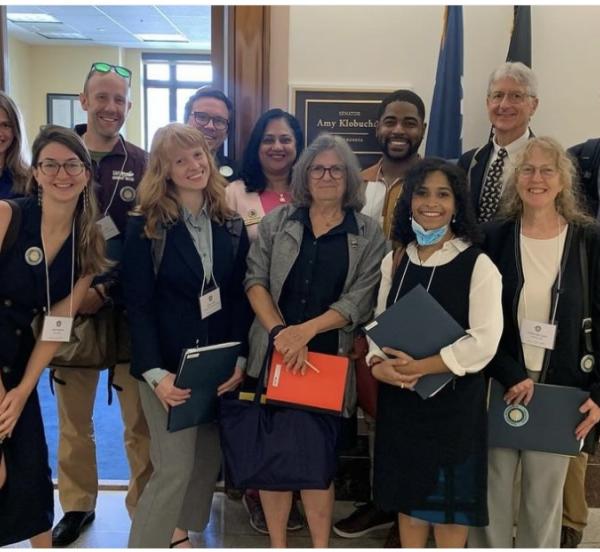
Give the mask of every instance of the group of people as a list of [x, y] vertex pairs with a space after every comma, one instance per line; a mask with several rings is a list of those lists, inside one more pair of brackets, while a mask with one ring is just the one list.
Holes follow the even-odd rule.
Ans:
[[[582, 481], [586, 460], [526, 450], [491, 448], [487, 446], [486, 383], [491, 376], [504, 386], [506, 402], [528, 404], [538, 382], [578, 387], [591, 392], [580, 408], [584, 419], [574, 432], [592, 448], [600, 415], [600, 366], [580, 361], [600, 348], [600, 314], [597, 300], [600, 233], [587, 199], [598, 191], [581, 189], [573, 158], [551, 137], [535, 137], [528, 126], [538, 104], [535, 74], [521, 63], [505, 63], [490, 76], [486, 100], [494, 137], [483, 147], [466, 153], [458, 163], [417, 154], [426, 129], [424, 101], [412, 91], [398, 90], [381, 101], [375, 135], [383, 153], [379, 163], [361, 172], [357, 157], [342, 137], [323, 133], [306, 147], [297, 118], [281, 109], [270, 109], [257, 120], [239, 166], [221, 152], [234, 113], [231, 102], [220, 90], [200, 89], [187, 101], [183, 123], [172, 123], [156, 131], [148, 156], [119, 134], [129, 111], [130, 69], [95, 62], [86, 77], [81, 99], [88, 123], [72, 129], [45, 126], [34, 141], [29, 169], [17, 107], [7, 95], [0, 93], [0, 194], [0, 289], [0, 546], [30, 538], [32, 546], [67, 546], [94, 517], [97, 483], [92, 415], [98, 370], [54, 368], [60, 425], [58, 487], [64, 516], [54, 528], [52, 483], [36, 386], [40, 375], [69, 336], [76, 315], [112, 309], [118, 330], [119, 354], [109, 380], [119, 395], [131, 475], [126, 503], [132, 522], [129, 547], [191, 547], [189, 531], [203, 531], [209, 520], [213, 491], [222, 466], [218, 421], [174, 432], [167, 431], [168, 408], [184, 404], [193, 391], [174, 385], [182, 349], [234, 341], [243, 344], [232, 375], [216, 390], [219, 396], [256, 380], [271, 348], [281, 353], [287, 368], [302, 377], [308, 351], [352, 357], [361, 328], [420, 283], [465, 330], [467, 335], [423, 359], [371, 343], [364, 361], [379, 384], [376, 416], [366, 416], [371, 436], [373, 500], [333, 526], [334, 532], [350, 538], [395, 522], [393, 534], [404, 547], [425, 547], [431, 527], [439, 547], [559, 547], [567, 529], [583, 530], [563, 516], [563, 490], [568, 473], [574, 472], [568, 511], [585, 510]], [[244, 489], [243, 499], [256, 529], [268, 533], [273, 547], [286, 547], [288, 530], [303, 526], [295, 497], [300, 497], [314, 547], [328, 547], [334, 505], [334, 458], [312, 468], [326, 484], [313, 488], [281, 480], [274, 489]], [[351, 368], [341, 416], [305, 411], [291, 431], [302, 431], [302, 418], [322, 427], [324, 455], [335, 454], [344, 419], [356, 414], [357, 387]], [[453, 381], [425, 401], [412, 390], [423, 375], [451, 373]], [[526, 340], [520, 329], [531, 321], [553, 328], [555, 339], [545, 348]], [[303, 450], [282, 451], [281, 466], [289, 465]], [[30, 326], [37, 315], [44, 320], [37, 340]], [[589, 297], [581, 284], [584, 272], [589, 282]]]

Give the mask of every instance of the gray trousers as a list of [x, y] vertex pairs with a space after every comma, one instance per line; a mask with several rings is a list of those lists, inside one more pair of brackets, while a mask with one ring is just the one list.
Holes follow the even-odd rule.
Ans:
[[513, 541], [515, 474], [520, 461], [521, 467], [521, 491], [518, 503], [517, 529], [515, 543], [515, 548], [560, 548], [563, 487], [569, 463], [569, 457], [534, 451], [523, 451], [501, 448], [491, 448], [488, 454], [488, 504], [490, 524], [486, 527], [470, 529], [468, 542], [470, 548], [513, 548]]
[[198, 532], [203, 531], [209, 521], [213, 493], [221, 462], [221, 453], [217, 424], [205, 424], [171, 433], [167, 431], [167, 413], [153, 391], [146, 382], [139, 382], [140, 396], [150, 433], [150, 456], [154, 470], [141, 496], [136, 509], [129, 538], [129, 548], [168, 548], [175, 527]]

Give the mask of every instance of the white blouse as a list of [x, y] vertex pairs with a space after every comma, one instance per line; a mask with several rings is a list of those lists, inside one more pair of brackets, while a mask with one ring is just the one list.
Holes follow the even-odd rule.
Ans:
[[[440, 350], [440, 354], [444, 363], [455, 375], [460, 376], [482, 370], [495, 355], [503, 329], [503, 319], [501, 298], [502, 288], [502, 279], [499, 271], [487, 255], [482, 254], [477, 257], [472, 273], [469, 296], [469, 327], [467, 335]], [[460, 253], [470, 247], [470, 243], [458, 237], [448, 241], [422, 264], [419, 259], [415, 242], [410, 243], [405, 252], [412, 263], [428, 267], [439, 266], [449, 263]], [[378, 294], [375, 317], [386, 310], [387, 299], [392, 283], [393, 252], [389, 252], [384, 258], [381, 265], [382, 278]], [[369, 351], [367, 363], [373, 355], [388, 358], [369, 338]]]

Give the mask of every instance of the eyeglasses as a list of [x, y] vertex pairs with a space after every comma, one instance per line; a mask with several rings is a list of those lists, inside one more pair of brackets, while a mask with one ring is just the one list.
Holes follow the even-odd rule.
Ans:
[[518, 174], [526, 178], [532, 178], [538, 170], [542, 179], [550, 179], [557, 175], [557, 171], [554, 167], [546, 166], [536, 167], [532, 165], [526, 164], [517, 169]]
[[61, 168], [63, 168], [66, 174], [70, 176], [78, 176], [83, 172], [85, 165], [80, 161], [68, 161], [62, 164], [49, 160], [45, 160], [38, 163], [37, 166], [45, 176], [57, 176]]
[[217, 116], [211, 116], [205, 112], [193, 112], [192, 115], [196, 123], [203, 127], [207, 126], [211, 120], [215, 129], [219, 130], [223, 130], [227, 129], [229, 121], [223, 117]]
[[91, 65], [90, 73], [94, 72], [107, 73], [114, 71], [118, 75], [124, 78], [129, 81], [131, 81], [132, 71], [127, 68], [122, 66], [114, 65], [104, 62], [96, 62]]
[[331, 178], [335, 180], [340, 180], [345, 174], [345, 167], [338, 165], [334, 165], [330, 167], [325, 167], [321, 165], [314, 165], [309, 167], [308, 172], [310, 177], [316, 180], [320, 180], [324, 177], [326, 172], [329, 172]]
[[528, 97], [534, 97], [533, 95], [521, 92], [508, 92], [496, 91], [488, 94], [489, 101], [493, 104], [500, 104], [506, 98], [508, 103], [513, 104], [520, 104], [524, 102]]

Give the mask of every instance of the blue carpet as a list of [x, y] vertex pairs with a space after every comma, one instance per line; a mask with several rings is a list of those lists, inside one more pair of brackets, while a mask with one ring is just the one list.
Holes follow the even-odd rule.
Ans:
[[[120, 414], [120, 409], [115, 390], [113, 394], [113, 403], [110, 407], [107, 403], [107, 379], [108, 371], [101, 371], [94, 409], [94, 420], [97, 460], [99, 479], [108, 479], [125, 480], [129, 478], [129, 470], [125, 455], [123, 443], [123, 425]], [[53, 478], [57, 478], [58, 424], [56, 398], [51, 394], [48, 379], [48, 373], [46, 370], [38, 383], [38, 391], [45, 428], [49, 452], [50, 463]]]

